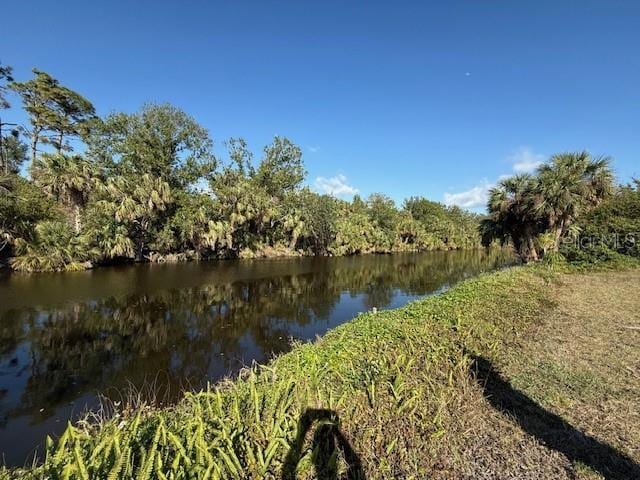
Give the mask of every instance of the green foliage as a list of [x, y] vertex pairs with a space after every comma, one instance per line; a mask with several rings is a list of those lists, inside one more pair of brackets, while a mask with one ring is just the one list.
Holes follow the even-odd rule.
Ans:
[[111, 114], [98, 125], [89, 141], [89, 154], [100, 163], [106, 166], [110, 175], [121, 175], [131, 177], [146, 175], [158, 178], [174, 187], [185, 188], [204, 178], [208, 178], [215, 168], [216, 162], [211, 150], [212, 142], [206, 129], [200, 125], [191, 117], [181, 110], [168, 104], [148, 104], [143, 107], [140, 112], [132, 114], [120, 113]]
[[455, 249], [460, 248], [473, 248], [480, 245], [480, 237], [478, 231], [480, 216], [463, 210], [458, 207], [447, 207], [439, 203], [419, 197], [411, 197], [404, 202], [404, 210], [411, 214], [414, 219], [421, 223], [425, 230], [437, 239], [437, 248]]
[[375, 230], [368, 216], [361, 213], [349, 213], [340, 215], [336, 223], [336, 237], [330, 249], [331, 253], [335, 255], [349, 255], [373, 252], [376, 247], [376, 240], [381, 240], [375, 236]]
[[576, 221], [596, 207], [610, 195], [613, 189], [613, 176], [607, 158], [593, 158], [586, 152], [554, 154], [549, 162], [539, 167], [535, 175], [519, 175], [502, 180], [497, 186], [491, 189], [488, 207], [490, 217], [480, 225], [483, 243], [487, 244], [495, 240], [504, 243], [510, 240], [524, 262], [535, 261], [548, 252], [558, 252], [561, 239], [569, 233]]
[[422, 223], [415, 219], [410, 214], [404, 213], [400, 215], [396, 227], [394, 250], [425, 251], [445, 248], [445, 243], [434, 234], [427, 231], [426, 227]]
[[22, 165], [27, 159], [28, 146], [20, 140], [19, 130], [12, 130], [7, 136], [3, 136], [1, 140], [0, 163], [0, 174], [15, 174], [19, 173]]
[[13, 70], [11, 66], [4, 65], [4, 67], [0, 62], [0, 109], [5, 109], [10, 108], [10, 104], [6, 98], [6, 92], [8, 88], [6, 85], [6, 82], [12, 82], [13, 80], [12, 74]]
[[275, 136], [272, 144], [264, 148], [264, 157], [257, 169], [256, 168], [255, 177], [256, 183], [270, 195], [279, 198], [286, 194], [298, 189], [304, 178], [305, 172], [302, 161], [302, 150], [287, 138]]
[[336, 227], [338, 215], [338, 201], [333, 197], [326, 195], [319, 195], [305, 188], [298, 194], [299, 205], [296, 207], [302, 216], [302, 224], [303, 228], [300, 238], [301, 245], [306, 248], [309, 248], [313, 254], [320, 255], [325, 255], [329, 253], [329, 249], [336, 235]]
[[95, 165], [78, 155], [70, 156], [59, 153], [55, 154], [44, 154], [36, 158], [31, 167], [31, 175], [36, 186], [41, 187], [44, 192], [54, 199], [59, 201], [69, 209], [69, 214], [72, 219], [76, 233], [80, 233], [81, 225], [81, 208], [85, 206], [89, 195], [96, 185], [97, 179]]
[[[255, 163], [244, 139], [233, 138], [226, 142], [229, 153], [226, 163], [214, 158], [210, 134], [184, 111], [167, 104], [147, 104], [137, 113], [114, 113], [98, 120], [90, 102], [45, 72], [34, 70], [34, 78], [25, 82], [11, 82], [10, 87], [20, 95], [30, 119], [31, 176], [33, 184], [59, 206], [55, 215], [35, 212], [32, 219], [15, 196], [3, 200], [2, 256], [6, 258], [17, 239], [22, 238], [21, 249], [33, 258], [45, 248], [37, 241], [36, 222], [61, 220], [58, 212], [65, 214], [77, 237], [88, 239], [85, 245], [95, 263], [129, 260], [162, 262], [205, 258], [310, 255], [343, 255], [476, 247], [478, 216], [419, 198], [409, 200], [403, 209], [398, 209], [393, 200], [382, 194], [374, 194], [363, 200], [357, 196], [350, 203], [325, 195], [320, 195], [303, 186], [305, 171], [301, 149], [286, 137], [276, 137], [263, 150], [262, 158]], [[28, 149], [18, 135], [3, 138], [3, 169], [10, 174], [18, 172]], [[82, 155], [66, 153], [71, 147], [68, 137], [79, 137], [87, 147]], [[46, 270], [46, 263], [25, 263], [24, 259], [13, 264], [25, 270]], [[47, 229], [47, 235], [67, 235], [62, 229]], [[40, 151], [40, 145], [53, 145], [54, 153]], [[10, 69], [2, 69], [3, 79], [10, 80]], [[60, 270], [59, 262], [50, 268]], [[67, 258], [79, 257], [76, 251]]]
[[526, 174], [512, 177], [502, 180], [497, 187], [491, 188], [488, 209], [491, 217], [483, 225], [483, 237], [486, 241], [495, 238], [504, 243], [506, 239], [510, 239], [521, 258], [525, 262], [538, 260], [538, 254], [535, 244], [535, 237], [541, 232], [540, 223], [533, 206], [536, 185], [535, 180], [532, 176]]
[[[22, 164], [26, 158], [27, 146], [20, 141], [18, 128], [14, 128], [8, 131], [9, 134], [5, 136], [7, 124], [2, 122], [0, 117], [0, 175], [6, 175], [18, 173]], [[6, 82], [13, 82], [12, 71], [12, 67], [0, 65], [0, 110], [10, 108], [10, 104], [6, 97], [7, 90], [9, 89]], [[10, 126], [16, 127], [16, 124], [10, 123]]]
[[5, 176], [0, 178], [0, 258], [9, 255], [15, 240], [20, 238], [26, 241], [33, 239], [35, 225], [41, 221], [59, 216], [55, 203], [51, 200], [34, 184], [15, 174]]
[[564, 239], [561, 245], [561, 251], [571, 262], [588, 264], [609, 261], [616, 259], [618, 255], [627, 255], [636, 258], [640, 257], [640, 191], [637, 186], [626, 185], [619, 188], [598, 206], [580, 218], [576, 225], [575, 231]]
[[377, 227], [386, 232], [393, 231], [398, 221], [398, 211], [394, 201], [389, 197], [380, 193], [373, 193], [367, 199], [366, 204], [370, 219]]
[[77, 236], [66, 222], [44, 221], [37, 224], [34, 229], [34, 237], [29, 243], [19, 237], [15, 243], [16, 256], [10, 261], [12, 266], [16, 271], [31, 272], [53, 272], [83, 270], [91, 266], [90, 260], [97, 253], [90, 249], [84, 239]]
[[90, 236], [100, 238], [101, 234], [112, 232], [117, 235], [126, 233], [128, 242], [103, 239], [103, 243], [115, 246], [116, 250], [121, 252], [119, 256], [128, 256], [131, 252], [129, 246], [133, 244], [136, 260], [143, 260], [148, 245], [152, 243], [162, 227], [165, 212], [173, 205], [173, 193], [168, 183], [159, 178], [144, 174], [138, 178], [119, 176], [111, 178], [101, 185], [97, 194], [97, 199], [92, 206], [91, 214], [95, 220], [96, 216], [103, 216], [105, 221], [98, 220], [91, 225], [99, 231], [88, 230]]
[[65, 141], [66, 137], [86, 137], [95, 119], [95, 111], [93, 105], [86, 99], [76, 92], [60, 84], [58, 80], [45, 72], [33, 69], [34, 78], [25, 82], [11, 82], [11, 88], [21, 97], [25, 111], [29, 114], [31, 125], [31, 138], [32, 160], [36, 158], [38, 142], [43, 142], [52, 144], [58, 152], [71, 149]]

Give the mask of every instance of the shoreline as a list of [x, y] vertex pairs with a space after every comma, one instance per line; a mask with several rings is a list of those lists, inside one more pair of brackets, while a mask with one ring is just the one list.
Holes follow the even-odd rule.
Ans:
[[270, 260], [304, 258], [336, 258], [357, 257], [369, 255], [419, 254], [423, 253], [502, 249], [513, 251], [512, 247], [490, 246], [487, 247], [480, 245], [472, 247], [444, 248], [439, 248], [419, 250], [410, 250], [370, 251], [352, 254], [336, 255], [333, 254], [323, 255], [300, 253], [299, 254], [265, 255], [256, 254], [248, 257], [239, 256], [195, 258], [191, 257], [173, 261], [155, 261], [148, 257], [141, 261], [131, 259], [101, 263], [97, 263], [80, 270], [38, 271], [23, 271], [11, 269], [11, 260], [17, 257], [6, 257], [4, 261], [0, 261], [0, 274], [7, 275], [27, 275], [73, 273], [79, 271], [89, 271], [102, 269], [112, 267], [123, 267], [139, 265], [162, 265], [183, 264], [199, 262], [238, 261]]

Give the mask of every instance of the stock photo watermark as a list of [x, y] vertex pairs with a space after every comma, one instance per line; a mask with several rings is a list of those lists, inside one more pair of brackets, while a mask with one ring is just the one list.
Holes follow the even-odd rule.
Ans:
[[633, 248], [640, 243], [640, 232], [628, 232], [623, 234], [617, 233], [589, 235], [578, 235], [562, 238], [562, 245], [569, 247], [574, 247], [580, 249], [587, 249], [604, 246], [616, 250], [624, 250]]

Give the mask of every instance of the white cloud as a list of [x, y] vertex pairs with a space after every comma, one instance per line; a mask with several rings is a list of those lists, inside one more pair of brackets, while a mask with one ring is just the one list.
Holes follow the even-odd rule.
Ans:
[[531, 173], [544, 162], [545, 158], [542, 154], [535, 153], [528, 147], [521, 147], [509, 156], [509, 160], [512, 164], [513, 170], [516, 173]]
[[488, 198], [488, 192], [494, 186], [492, 184], [485, 180], [469, 190], [457, 193], [444, 193], [444, 203], [449, 206], [455, 205], [464, 208], [477, 208], [486, 206]]
[[337, 196], [350, 196], [358, 193], [358, 189], [355, 188], [347, 183], [347, 177], [341, 173], [335, 176], [328, 178], [320, 176], [315, 179], [315, 188], [322, 193]]
[[[473, 209], [486, 206], [488, 198], [488, 191], [496, 184], [483, 180], [482, 182], [469, 190], [457, 193], [444, 193], [444, 203], [447, 205], [456, 205], [463, 208]], [[507, 159], [511, 165], [513, 173], [500, 175], [497, 181], [500, 181], [510, 177], [514, 174], [531, 173], [544, 162], [545, 156], [535, 152], [529, 147], [524, 146], [515, 150]]]
[[308, 150], [312, 153], [316, 153], [321, 149], [317, 146], [308, 146]]

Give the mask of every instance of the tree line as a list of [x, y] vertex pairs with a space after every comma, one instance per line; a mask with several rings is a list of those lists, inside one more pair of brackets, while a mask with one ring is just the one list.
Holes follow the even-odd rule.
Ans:
[[[8, 91], [18, 96], [29, 119], [29, 125], [0, 125], [0, 255], [13, 269], [28, 272], [76, 270], [107, 263], [127, 261], [169, 262], [194, 259], [310, 255], [345, 255], [480, 247], [479, 215], [418, 197], [408, 198], [399, 209], [390, 197], [379, 193], [347, 201], [314, 192], [303, 184], [306, 176], [301, 148], [285, 137], [275, 137], [257, 162], [242, 137], [226, 140], [226, 158], [215, 157], [210, 133], [183, 110], [168, 104], [146, 104], [136, 113], [114, 113], [99, 118], [91, 102], [47, 73], [34, 68], [32, 79], [21, 82], [12, 79], [12, 68], [0, 65], [0, 109], [9, 108]], [[20, 175], [28, 164], [28, 178]]]

